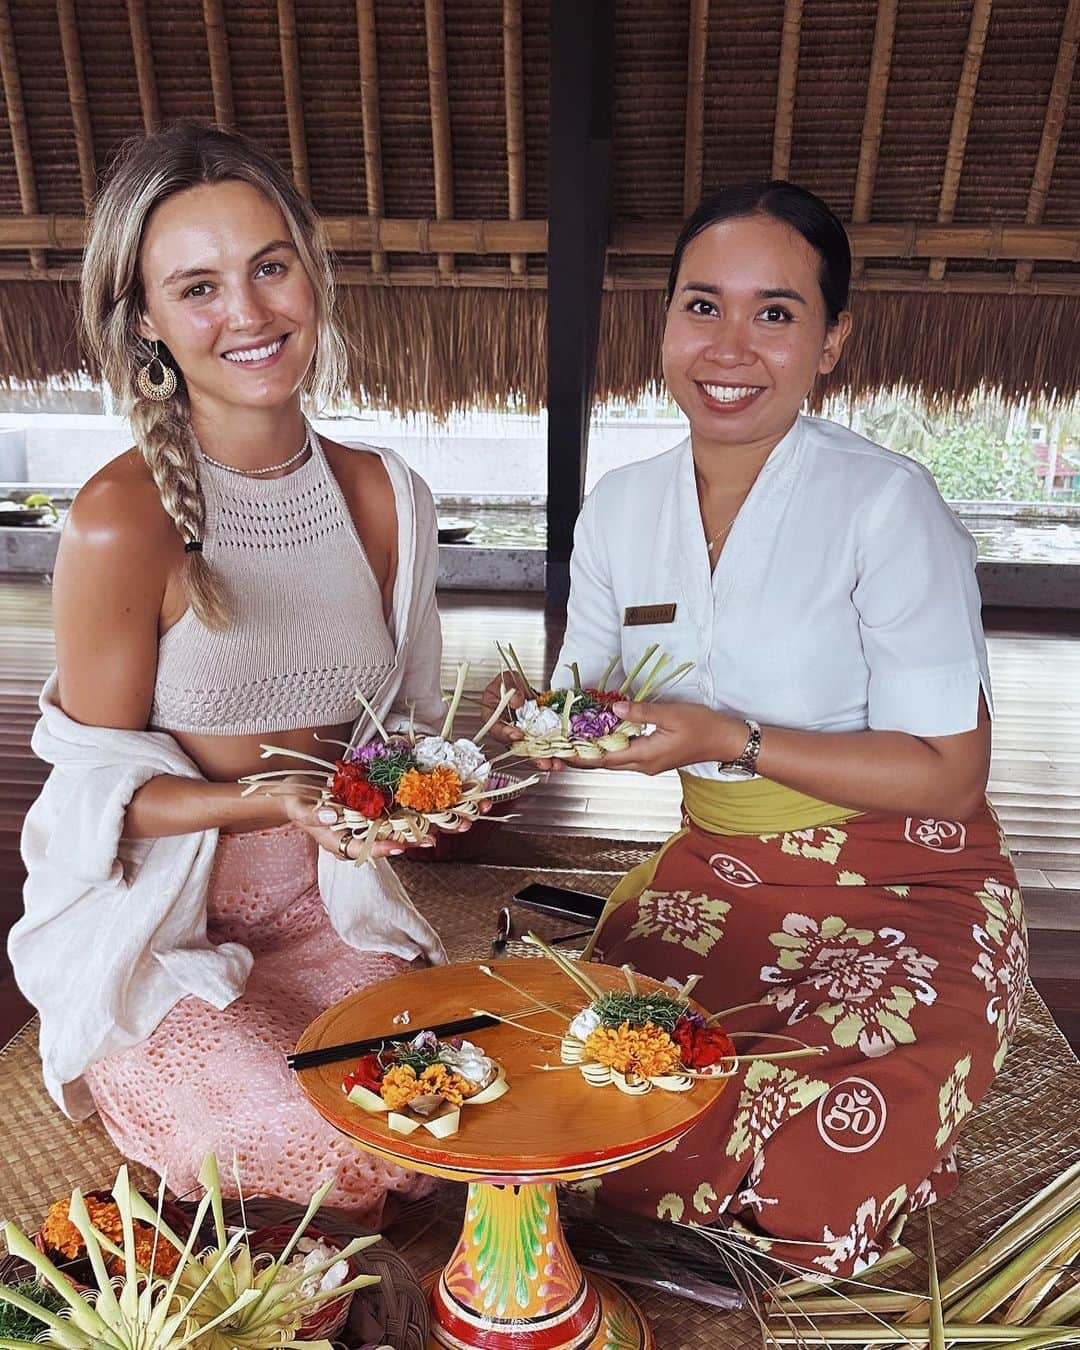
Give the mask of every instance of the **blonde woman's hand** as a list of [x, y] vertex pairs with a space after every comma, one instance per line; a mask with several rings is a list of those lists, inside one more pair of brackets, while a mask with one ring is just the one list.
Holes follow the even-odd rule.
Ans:
[[[352, 833], [333, 826], [341, 822], [340, 808], [329, 802], [317, 807], [308, 797], [292, 793], [279, 794], [287, 820], [306, 832], [324, 849], [340, 859], [355, 858], [360, 846], [358, 842], [352, 843]], [[371, 850], [371, 857], [376, 858], [402, 856], [407, 850], [433, 848], [437, 840], [432, 832], [417, 843], [390, 839], [376, 841]], [[470, 828], [470, 823], [466, 821], [458, 829], [462, 833]], [[343, 834], [349, 839], [343, 852], [342, 842]]]

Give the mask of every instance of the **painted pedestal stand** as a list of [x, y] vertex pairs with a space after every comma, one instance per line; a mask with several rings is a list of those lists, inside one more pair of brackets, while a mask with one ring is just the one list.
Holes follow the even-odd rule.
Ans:
[[435, 1325], [433, 1346], [533, 1347], [595, 1347], [599, 1350], [628, 1350], [653, 1346], [653, 1340], [638, 1306], [607, 1279], [582, 1272], [565, 1241], [558, 1215], [555, 1184], [549, 1182], [520, 1185], [470, 1183], [462, 1234], [447, 1266], [430, 1279]]
[[[504, 1024], [477, 1033], [476, 1041], [505, 1067], [511, 1091], [493, 1104], [463, 1110], [458, 1134], [438, 1141], [421, 1129], [406, 1137], [390, 1132], [384, 1116], [367, 1114], [347, 1101], [339, 1086], [348, 1062], [301, 1071], [299, 1081], [317, 1110], [358, 1145], [384, 1159], [428, 1174], [470, 1183], [463, 1227], [450, 1261], [430, 1280], [433, 1318], [431, 1346], [493, 1350], [643, 1350], [654, 1342], [638, 1306], [606, 1278], [584, 1274], [567, 1246], [558, 1217], [556, 1181], [588, 1179], [645, 1160], [681, 1137], [713, 1104], [725, 1083], [701, 1081], [688, 1093], [651, 1092], [639, 1098], [588, 1086], [576, 1071], [545, 1072], [539, 1065], [558, 1063], [558, 1036], [567, 1023], [556, 1011], [529, 1015], [527, 1024], [547, 1038]], [[407, 1010], [414, 1028], [452, 1020], [478, 1009], [518, 1017], [529, 1011], [520, 995], [482, 974], [476, 963], [413, 971], [347, 997], [311, 1024], [296, 1049], [307, 1050], [386, 1033], [388, 1039], [403, 1037], [393, 1019]], [[495, 969], [540, 1001], [571, 1016], [582, 1007], [583, 994], [552, 964], [544, 960], [507, 959]], [[593, 964], [589, 975], [603, 987], [625, 988], [622, 972]]]

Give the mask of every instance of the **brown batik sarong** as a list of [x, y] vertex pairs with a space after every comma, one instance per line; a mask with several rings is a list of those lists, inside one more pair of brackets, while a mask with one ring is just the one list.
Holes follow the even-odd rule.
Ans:
[[835, 823], [762, 835], [712, 833], [691, 822], [619, 886], [624, 899], [600, 929], [595, 958], [664, 978], [702, 975], [693, 997], [714, 1012], [750, 1003], [724, 1019], [741, 1053], [795, 1049], [769, 1032], [825, 1048], [822, 1056], [750, 1063], [733, 1079], [715, 1107], [672, 1151], [602, 1180], [601, 1200], [662, 1218], [705, 1225], [720, 1218], [772, 1256], [829, 1276], [857, 1273], [893, 1244], [907, 1213], [949, 1193], [957, 1183], [951, 1148], [964, 1121], [989, 1088], [1004, 1058], [1025, 988], [1027, 945], [1020, 891], [999, 826], [988, 806], [966, 823], [865, 814]]

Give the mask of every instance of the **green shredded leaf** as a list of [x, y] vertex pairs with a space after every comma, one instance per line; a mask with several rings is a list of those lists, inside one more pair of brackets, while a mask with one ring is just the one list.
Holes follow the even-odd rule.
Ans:
[[550, 707], [554, 711], [561, 714], [566, 704], [568, 698], [574, 697], [574, 714], [603, 707], [601, 702], [588, 693], [571, 690], [559, 689], [552, 691], [544, 706]]
[[375, 757], [369, 763], [367, 770], [367, 779], [373, 785], [395, 793], [402, 777], [410, 769], [417, 768], [417, 762], [411, 748], [393, 749], [386, 754]]
[[[41, 1333], [45, 1325], [44, 1319], [36, 1317], [28, 1311], [4, 1300], [0, 1304], [0, 1339], [33, 1341]], [[0, 1292], [0, 1300], [7, 1289], [50, 1312], [57, 1313], [68, 1305], [55, 1291], [33, 1279], [27, 1279], [5, 1287]]]
[[429, 1050], [417, 1048], [408, 1043], [400, 1044], [395, 1043], [392, 1065], [388, 1066], [399, 1065], [413, 1068], [418, 1077], [426, 1069], [439, 1061], [441, 1049]]
[[688, 1001], [658, 992], [632, 994], [627, 991], [617, 991], [603, 994], [593, 1002], [592, 1008], [604, 1026], [615, 1027], [627, 1023], [632, 1027], [639, 1027], [650, 1021], [670, 1034], [679, 1018], [688, 1008]]

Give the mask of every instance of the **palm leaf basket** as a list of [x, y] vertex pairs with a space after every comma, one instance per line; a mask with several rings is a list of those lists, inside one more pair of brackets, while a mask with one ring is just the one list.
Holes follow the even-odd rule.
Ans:
[[342, 766], [354, 765], [360, 744], [356, 732], [350, 742], [339, 742], [343, 758], [334, 761], [267, 744], [261, 746], [261, 758], [284, 756], [298, 762], [296, 767], [250, 775], [240, 780], [245, 786], [245, 795], [282, 788], [307, 794], [315, 807], [329, 803], [339, 808], [339, 819], [330, 829], [360, 839], [362, 845], [354, 860], [359, 866], [370, 859], [376, 841], [417, 844], [436, 831], [454, 832], [483, 816], [486, 803], [510, 800], [538, 781], [536, 774], [523, 779], [508, 774], [491, 772], [495, 765], [510, 756], [511, 751], [487, 760], [479, 745], [505, 711], [514, 692], [508, 689], [492, 714], [471, 740], [452, 740], [454, 723], [469, 670], [468, 662], [458, 667], [456, 686], [438, 737], [419, 735], [412, 721], [404, 732], [391, 736], [368, 701], [357, 691], [356, 695], [379, 739], [376, 744], [402, 754], [406, 758], [429, 742], [438, 742], [447, 753], [483, 766], [475, 776], [454, 775], [461, 785], [454, 800], [427, 811], [397, 800], [398, 784], [391, 786], [392, 797], [374, 816], [349, 805], [335, 794], [334, 785]]
[[[583, 735], [573, 726], [576, 715], [623, 698], [639, 703], [654, 699], [665, 688], [672, 686], [692, 668], [690, 661], [669, 670], [671, 658], [654, 644], [648, 647], [621, 685], [612, 692], [605, 687], [620, 658], [614, 655], [594, 688], [583, 688], [577, 664], [571, 662], [572, 687], [538, 691], [530, 684], [512, 644], [503, 647], [496, 643], [505, 672], [520, 683], [530, 702], [510, 715], [510, 723], [524, 734], [514, 745], [515, 751], [527, 759], [562, 759], [596, 763], [602, 760], [605, 753], [627, 749], [631, 739], [646, 733], [644, 724], [621, 719], [597, 735]], [[529, 726], [529, 721], [538, 717], [551, 725], [540, 729]], [[635, 690], [634, 684], [640, 675], [643, 681]]]

